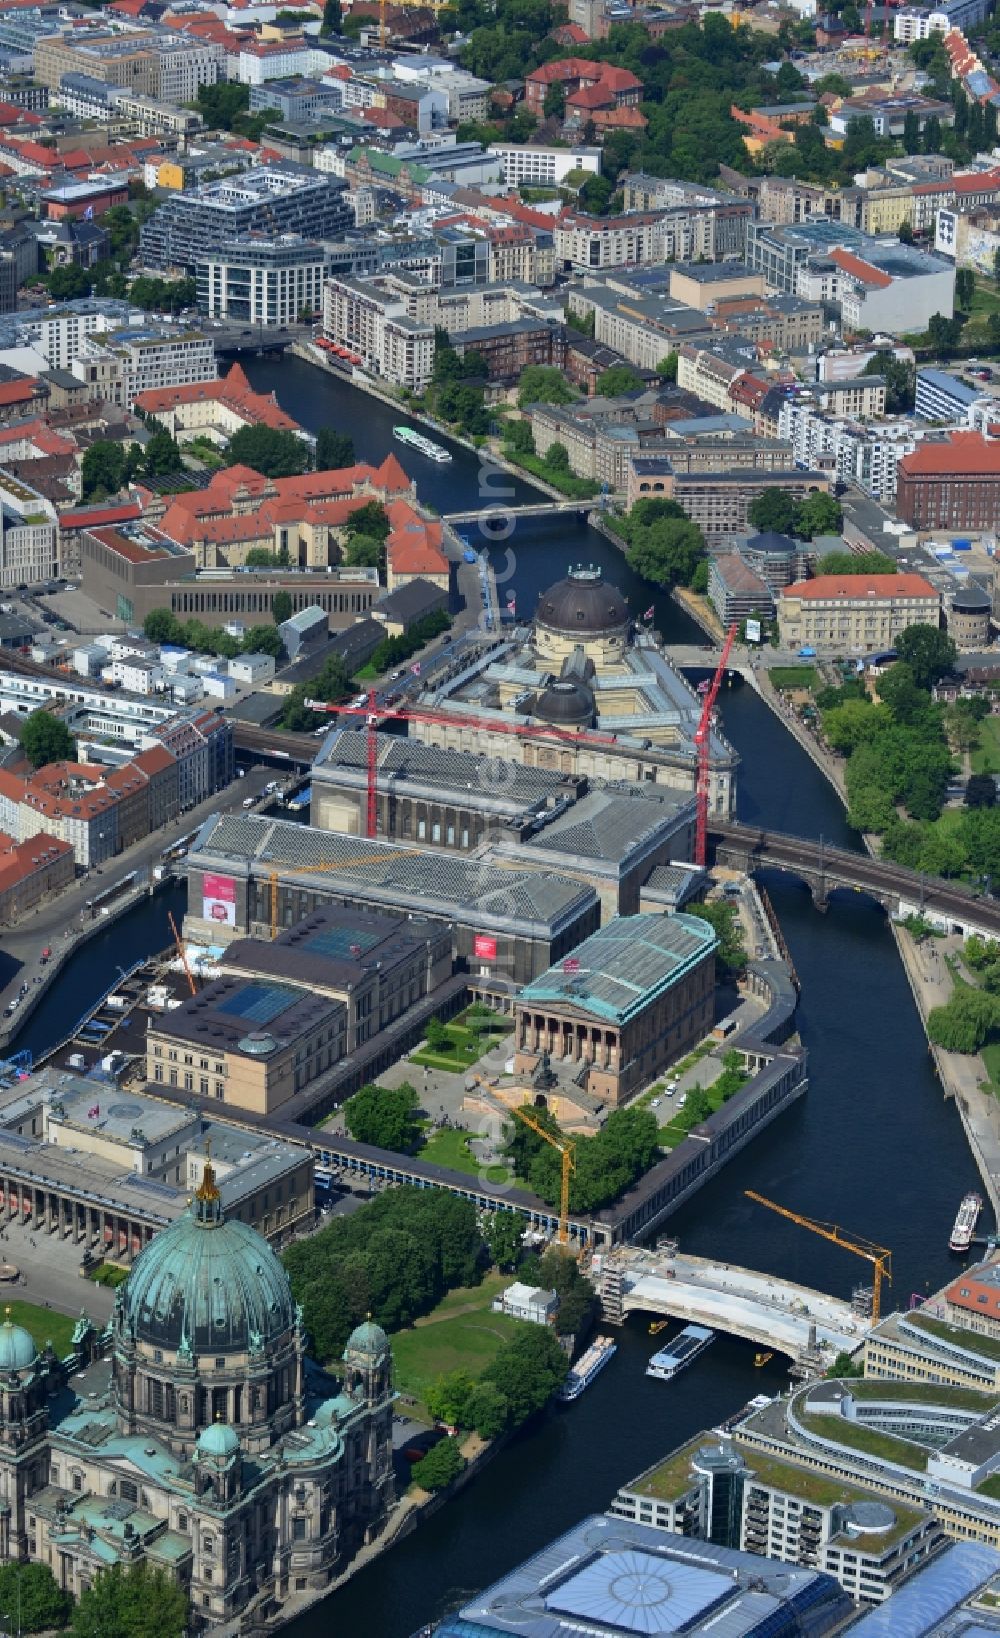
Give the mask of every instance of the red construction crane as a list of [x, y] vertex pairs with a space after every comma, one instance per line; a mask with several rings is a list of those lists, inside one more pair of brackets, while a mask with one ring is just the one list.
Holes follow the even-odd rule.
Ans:
[[698, 866], [705, 867], [707, 860], [707, 837], [710, 782], [710, 737], [713, 713], [738, 626], [734, 623], [727, 632], [719, 662], [712, 681], [704, 695], [701, 717], [695, 735], [697, 759], [695, 861]]
[[597, 734], [589, 729], [578, 730], [509, 722], [494, 719], [486, 722], [479, 716], [440, 712], [417, 707], [403, 706], [399, 707], [379, 704], [375, 690], [369, 692], [365, 707], [347, 706], [306, 699], [303, 703], [307, 709], [327, 714], [365, 717], [367, 748], [367, 838], [377, 838], [377, 730], [380, 719], [423, 722], [441, 726], [467, 727], [481, 731], [497, 731], [514, 735], [550, 737], [577, 745], [584, 739], [587, 744], [618, 745], [618, 736]]

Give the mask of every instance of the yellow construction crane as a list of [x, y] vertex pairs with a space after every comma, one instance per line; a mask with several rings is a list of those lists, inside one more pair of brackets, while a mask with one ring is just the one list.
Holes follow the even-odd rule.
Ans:
[[875, 1325], [879, 1322], [881, 1311], [881, 1290], [883, 1277], [890, 1284], [892, 1283], [891, 1250], [859, 1236], [848, 1235], [837, 1225], [815, 1220], [784, 1207], [752, 1190], [744, 1190], [746, 1197], [789, 1220], [863, 1258], [872, 1264], [874, 1270], [872, 1318]]
[[379, 42], [382, 49], [386, 46], [388, 38], [387, 13], [387, 5], [391, 3], [395, 7], [407, 7], [426, 10], [432, 12], [436, 17], [443, 10], [454, 4], [456, 0], [379, 0]]
[[174, 940], [192, 996], [196, 994], [196, 985], [189, 965], [184, 947], [172, 912], [168, 912], [168, 920]]
[[[365, 864], [383, 862], [388, 855], [374, 853], [342, 861], [328, 861], [322, 864], [306, 865], [290, 865], [286, 867], [294, 874], [323, 873]], [[269, 873], [270, 899], [270, 937], [272, 941], [277, 937], [277, 910], [278, 888], [281, 872], [272, 869]], [[420, 853], [421, 849], [409, 848], [398, 850], [396, 856], [400, 857]]]
[[556, 1137], [550, 1132], [525, 1108], [512, 1107], [510, 1112], [534, 1131], [561, 1154], [562, 1160], [559, 1227], [558, 1237], [561, 1244], [566, 1244], [568, 1239], [568, 1221], [570, 1174], [575, 1167], [575, 1143], [563, 1135]]

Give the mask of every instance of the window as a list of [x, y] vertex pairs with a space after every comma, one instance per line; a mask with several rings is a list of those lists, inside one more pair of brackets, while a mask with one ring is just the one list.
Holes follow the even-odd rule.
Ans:
[[307, 1520], [303, 1517], [297, 1517], [293, 1519], [293, 1541], [302, 1541], [306, 1539], [307, 1529]]

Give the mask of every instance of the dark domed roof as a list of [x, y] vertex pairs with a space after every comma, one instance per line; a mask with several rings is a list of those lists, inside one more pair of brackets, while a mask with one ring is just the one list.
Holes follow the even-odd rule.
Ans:
[[980, 613], [989, 611], [991, 604], [990, 596], [978, 585], [971, 583], [955, 592], [952, 602], [952, 608], [961, 613]]
[[570, 636], [586, 636], [621, 630], [628, 625], [629, 616], [627, 604], [617, 588], [604, 582], [600, 568], [580, 566], [569, 570], [568, 575], [540, 595], [535, 620], [545, 628]]
[[589, 725], [593, 723], [595, 708], [594, 696], [585, 683], [577, 680], [558, 679], [549, 684], [538, 696], [533, 714], [537, 719], [554, 724], [579, 725]]
[[790, 537], [782, 533], [774, 531], [764, 531], [749, 538], [747, 542], [747, 549], [761, 553], [777, 555], [785, 555], [796, 552], [800, 549], [795, 541]]
[[191, 1208], [160, 1233], [140, 1252], [120, 1293], [116, 1319], [117, 1328], [138, 1341], [169, 1350], [190, 1350], [195, 1355], [222, 1354], [262, 1347], [291, 1331], [297, 1318], [287, 1275], [268, 1242], [247, 1224], [223, 1218], [212, 1168], [206, 1163], [205, 1176]]

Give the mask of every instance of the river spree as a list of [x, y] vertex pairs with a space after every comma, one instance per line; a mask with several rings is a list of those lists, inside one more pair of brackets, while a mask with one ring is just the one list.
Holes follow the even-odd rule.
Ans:
[[[867, 1275], [867, 1265], [744, 1199], [745, 1187], [893, 1247], [896, 1279], [889, 1300], [906, 1307], [911, 1293], [941, 1284], [954, 1267], [946, 1241], [958, 1200], [978, 1178], [954, 1110], [945, 1104], [930, 1065], [924, 1034], [881, 909], [862, 896], [837, 892], [821, 915], [802, 886], [785, 876], [765, 879], [803, 985], [798, 1026], [811, 1055], [809, 1093], [670, 1221], [690, 1251], [740, 1262], [847, 1296]], [[294, 1638], [324, 1638], [328, 1630], [405, 1638], [588, 1512], [608, 1506], [616, 1487], [677, 1443], [736, 1409], [757, 1391], [775, 1391], [786, 1383], [779, 1359], [757, 1372], [751, 1346], [723, 1337], [671, 1385], [645, 1378], [645, 1361], [656, 1345], [638, 1320], [622, 1330], [618, 1355], [583, 1396], [507, 1447], [457, 1501], [289, 1629]], [[735, 687], [721, 696], [722, 727], [741, 755], [738, 810], [744, 820], [856, 847], [835, 792], [752, 689]], [[563, 520], [519, 525], [510, 543], [519, 614], [528, 615], [539, 592], [578, 560], [598, 562], [639, 614], [652, 603], [657, 627], [668, 641], [698, 640], [690, 620], [667, 598], [636, 578], [609, 542], [590, 528]], [[326, 422], [353, 433], [358, 458], [378, 462], [392, 445], [390, 427], [404, 417], [297, 360], [249, 364], [254, 387], [277, 390], [282, 406], [313, 430]], [[422, 498], [442, 511], [472, 507], [479, 498], [478, 461], [458, 448], [448, 468], [403, 457]], [[532, 493], [514, 481], [512, 503]], [[504, 548], [493, 557], [505, 569]]]

